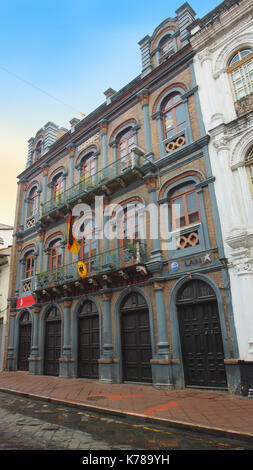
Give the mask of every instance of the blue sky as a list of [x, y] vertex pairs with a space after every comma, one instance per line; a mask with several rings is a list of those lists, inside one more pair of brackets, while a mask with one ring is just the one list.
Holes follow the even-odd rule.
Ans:
[[[80, 112], [88, 114], [105, 100], [104, 91], [110, 87], [118, 90], [141, 73], [141, 58], [138, 42], [147, 34], [151, 35], [156, 27], [166, 18], [175, 16], [175, 11], [185, 1], [147, 0], [106, 0], [50, 0], [11, 0], [7, 2], [0, 0], [1, 9], [0, 28], [0, 100], [1, 104], [0, 125], [1, 150], [0, 161], [0, 222], [13, 225], [16, 197], [17, 181], [16, 177], [25, 167], [27, 151], [27, 142], [47, 121], [52, 121], [61, 126], [69, 128], [69, 121]], [[200, 18], [221, 3], [214, 0], [201, 1], [191, 0], [190, 4]]]

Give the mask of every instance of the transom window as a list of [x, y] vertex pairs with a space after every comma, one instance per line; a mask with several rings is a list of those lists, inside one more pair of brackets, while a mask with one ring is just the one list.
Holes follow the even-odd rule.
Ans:
[[181, 131], [185, 126], [186, 121], [185, 117], [184, 108], [180, 93], [175, 92], [168, 97], [162, 106], [163, 124], [164, 138], [166, 139]]
[[253, 92], [253, 52], [252, 48], [246, 48], [241, 50], [240, 50], [233, 56], [228, 65], [228, 71], [230, 74], [232, 89], [235, 101]]
[[199, 222], [201, 219], [199, 201], [198, 196], [194, 187], [194, 183], [191, 183], [182, 186], [177, 188], [172, 194], [170, 200], [171, 215], [172, 225], [172, 230], [176, 230], [180, 228], [186, 227], [195, 223]]

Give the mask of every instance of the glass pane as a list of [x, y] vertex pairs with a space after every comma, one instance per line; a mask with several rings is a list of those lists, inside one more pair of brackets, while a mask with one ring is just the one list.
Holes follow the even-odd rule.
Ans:
[[186, 195], [187, 204], [187, 208], [188, 212], [192, 212], [198, 210], [197, 200], [197, 196], [195, 192], [193, 192]]
[[175, 217], [179, 217], [184, 214], [184, 206], [183, 197], [178, 197], [180, 198], [176, 198], [173, 202], [173, 211], [175, 215]]
[[165, 114], [164, 119], [165, 126], [166, 132], [167, 133], [173, 129], [174, 127], [173, 117], [172, 112], [169, 112]]
[[189, 222], [192, 223], [198, 222], [200, 220], [199, 217], [199, 213], [198, 211], [189, 215]]

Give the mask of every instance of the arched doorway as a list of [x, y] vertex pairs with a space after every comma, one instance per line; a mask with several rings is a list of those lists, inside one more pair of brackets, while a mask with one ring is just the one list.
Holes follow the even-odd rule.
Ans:
[[192, 280], [182, 285], [177, 296], [177, 306], [182, 355], [185, 379], [185, 385], [188, 386], [222, 388], [227, 388], [227, 383], [224, 362], [224, 354], [218, 307], [216, 296], [212, 288], [206, 282], [199, 280]]
[[18, 370], [29, 371], [29, 361], [28, 359], [30, 355], [31, 351], [31, 340], [32, 324], [29, 313], [27, 310], [22, 315], [19, 322], [19, 339], [18, 362]]
[[46, 316], [46, 320], [45, 335], [45, 346], [44, 369], [44, 374], [52, 376], [59, 376], [59, 360], [61, 352], [61, 317], [59, 312], [56, 307], [52, 307], [48, 312]]
[[143, 296], [136, 292], [128, 295], [121, 304], [120, 311], [121, 333], [122, 361], [122, 365], [123, 381], [141, 382], [148, 383], [152, 383], [152, 373], [150, 361], [152, 358], [152, 352], [150, 328], [149, 313], [148, 306]]
[[78, 376], [84, 378], [97, 379], [99, 374], [98, 369], [98, 360], [100, 356], [99, 333], [99, 314], [95, 303], [91, 301], [87, 301], [82, 306], [78, 314]]

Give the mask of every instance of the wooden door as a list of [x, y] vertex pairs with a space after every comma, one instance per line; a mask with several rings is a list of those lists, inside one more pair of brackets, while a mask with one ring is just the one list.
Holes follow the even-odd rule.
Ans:
[[20, 321], [19, 330], [19, 340], [18, 363], [18, 370], [22, 370], [27, 371], [29, 370], [29, 363], [28, 359], [30, 355], [31, 351], [31, 336], [32, 326], [28, 312], [25, 312]]
[[78, 376], [84, 378], [97, 379], [99, 375], [98, 366], [98, 360], [100, 356], [99, 333], [99, 316], [95, 304], [92, 302], [86, 302], [79, 314], [78, 323]]
[[121, 310], [121, 335], [122, 355], [123, 381], [141, 382], [148, 383], [152, 383], [152, 374], [150, 361], [152, 357], [151, 337], [150, 332], [149, 313], [147, 305], [145, 305], [145, 301], [141, 296], [131, 295], [128, 299], [125, 305]]
[[178, 313], [182, 353], [186, 386], [225, 388], [227, 387], [226, 375], [224, 363], [224, 355], [222, 338], [217, 301], [214, 293], [211, 288], [200, 281], [190, 281], [181, 293], [181, 298], [178, 299]]
[[57, 309], [52, 309], [49, 313], [46, 320], [45, 339], [45, 349], [44, 372], [45, 375], [55, 376], [59, 376], [59, 360], [61, 352], [61, 320], [58, 313]]

